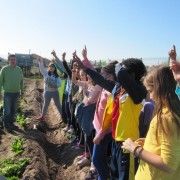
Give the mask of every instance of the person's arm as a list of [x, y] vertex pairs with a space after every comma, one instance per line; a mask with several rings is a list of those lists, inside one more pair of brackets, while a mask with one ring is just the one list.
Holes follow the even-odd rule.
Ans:
[[[110, 92], [112, 92], [113, 89], [115, 85], [115, 82], [105, 79], [102, 75], [91, 68], [86, 67], [81, 60], [76, 54], [76, 50], [73, 54], [73, 59], [78, 63], [79, 67], [83, 69], [91, 78], [94, 82], [96, 84], [97, 84], [103, 88]], [[83, 58], [87, 60], [87, 54], [83, 54]]]
[[129, 138], [127, 140], [123, 142], [122, 148], [127, 150], [131, 152], [131, 153], [135, 153], [134, 152], [138, 145], [139, 147], [136, 151], [138, 154], [139, 152], [138, 157], [149, 164], [150, 164], [155, 167], [163, 171], [170, 173], [172, 172], [172, 170], [164, 160], [161, 156], [155, 154], [148, 151], [144, 149], [136, 143], [134, 142]]
[[180, 82], [180, 62], [177, 61], [177, 59], [176, 48], [174, 44], [173, 47], [169, 52], [169, 65], [173, 73], [174, 79], [178, 82]]
[[85, 65], [84, 66], [90, 69], [94, 69], [93, 65], [91, 63], [88, 59], [87, 54], [87, 50], [86, 45], [85, 47], [82, 51], [83, 61], [81, 62]]
[[67, 61], [63, 61], [63, 65], [66, 70], [67, 73], [70, 79], [72, 78], [72, 72], [67, 63]]
[[39, 65], [39, 69], [42, 75], [45, 76], [46, 76], [47, 72], [47, 70], [44, 65], [43, 60], [39, 58], [38, 61]]
[[138, 104], [142, 102], [142, 100], [146, 98], [147, 91], [145, 87], [146, 86], [144, 86], [136, 81], [134, 78], [132, 78], [125, 68], [121, 68], [121, 69], [118, 73], [118, 81], [120, 84], [126, 91], [132, 99], [135, 104]]
[[[62, 61], [58, 58], [55, 51], [52, 51], [51, 54], [53, 55], [55, 59], [54, 60], [57, 67], [59, 71], [64, 73], [67, 74], [67, 72], [64, 66]], [[65, 58], [66, 54], [67, 53], [63, 53], [62, 57]]]
[[94, 82], [96, 84], [100, 86], [110, 92], [112, 92], [113, 89], [115, 85], [115, 82], [114, 82], [110, 80], [105, 79], [102, 75], [94, 70], [90, 69], [91, 68], [86, 68], [85, 71], [92, 79]]
[[173, 60], [170, 59], [170, 67], [173, 73], [174, 79], [178, 82], [180, 82], [180, 62]]
[[103, 139], [105, 135], [111, 133], [112, 132], [112, 128], [111, 128], [104, 130], [105, 131], [101, 130], [96, 134], [96, 135], [93, 140], [94, 144], [100, 144], [100, 143]]

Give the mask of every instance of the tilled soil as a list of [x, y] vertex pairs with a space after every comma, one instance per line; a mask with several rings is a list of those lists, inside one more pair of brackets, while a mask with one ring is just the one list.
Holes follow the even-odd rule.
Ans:
[[80, 171], [74, 163], [75, 158], [82, 153], [82, 150], [73, 149], [67, 137], [62, 130], [64, 126], [58, 113], [53, 103], [50, 105], [46, 121], [44, 123], [40, 123], [34, 118], [40, 115], [41, 110], [43, 90], [42, 80], [37, 80], [25, 79], [25, 91], [23, 99], [21, 100], [21, 104], [22, 110], [27, 118], [27, 126], [25, 130], [20, 129], [14, 134], [8, 134], [3, 132], [5, 131], [0, 130], [0, 159], [3, 159], [4, 156], [11, 157], [12, 153], [10, 149], [10, 144], [12, 139], [16, 136], [23, 136], [26, 140], [25, 146], [25, 150], [21, 156], [30, 158], [30, 164], [26, 168], [23, 174], [21, 179], [26, 180], [83, 180], [88, 171], [89, 167], [84, 167]]

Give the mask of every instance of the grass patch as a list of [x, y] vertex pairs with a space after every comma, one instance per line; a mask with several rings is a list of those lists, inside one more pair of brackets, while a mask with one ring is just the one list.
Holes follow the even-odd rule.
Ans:
[[19, 155], [23, 153], [24, 149], [23, 147], [24, 143], [24, 139], [22, 138], [18, 138], [14, 139], [11, 145], [12, 151], [17, 155]]
[[16, 160], [12, 159], [8, 159], [1, 161], [0, 162], [0, 175], [6, 176], [5, 177], [9, 180], [18, 180], [24, 171], [25, 167], [29, 164], [29, 159], [25, 158], [23, 159]]

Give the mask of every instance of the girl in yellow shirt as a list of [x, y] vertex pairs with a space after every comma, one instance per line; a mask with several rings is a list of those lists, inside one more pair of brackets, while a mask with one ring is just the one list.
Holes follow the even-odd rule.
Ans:
[[127, 139], [123, 144], [123, 148], [129, 151], [141, 159], [139, 167], [135, 177], [136, 180], [176, 180], [180, 178], [180, 102], [177, 95], [175, 93], [176, 83], [173, 77], [173, 74], [169, 67], [160, 67], [150, 72], [145, 79], [145, 85], [150, 94], [151, 98], [155, 101], [156, 107], [156, 115], [151, 122], [149, 130], [146, 138], [143, 143], [143, 140], [134, 142], [130, 139]]

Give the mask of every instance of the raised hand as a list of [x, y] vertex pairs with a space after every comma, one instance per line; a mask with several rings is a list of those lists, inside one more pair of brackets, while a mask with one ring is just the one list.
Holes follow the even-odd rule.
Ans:
[[173, 73], [174, 79], [178, 82], [180, 82], [180, 62], [177, 61], [176, 58], [177, 57], [176, 48], [174, 44], [173, 47], [169, 52], [169, 65]]
[[177, 56], [176, 52], [176, 48], [174, 44], [173, 47], [169, 52], [169, 56], [170, 60], [175, 60], [176, 62], [176, 56]]
[[73, 60], [77, 62], [79, 67], [83, 69], [85, 68], [80, 58], [77, 56], [76, 51], [73, 53]]
[[57, 57], [56, 52], [54, 50], [50, 53], [56, 58]]
[[66, 54], [65, 51], [62, 55], [62, 60], [65, 61], [66, 61], [65, 58]]
[[73, 55], [73, 59], [76, 59], [77, 54], [76, 56], [76, 50], [75, 50], [72, 55]]
[[84, 59], [87, 59], [87, 51], [86, 44], [84, 48], [82, 51], [82, 55]]

